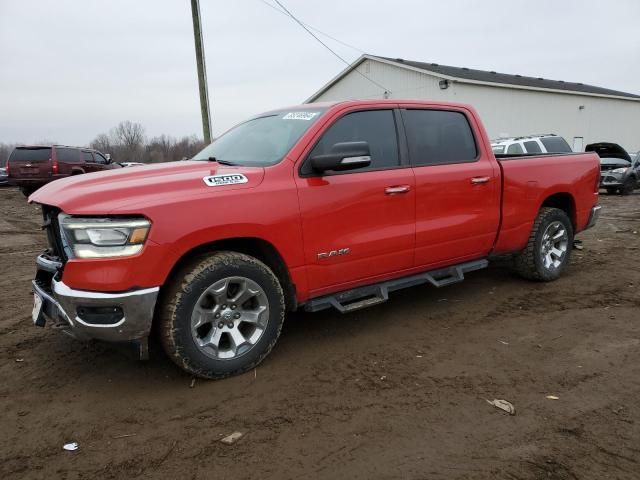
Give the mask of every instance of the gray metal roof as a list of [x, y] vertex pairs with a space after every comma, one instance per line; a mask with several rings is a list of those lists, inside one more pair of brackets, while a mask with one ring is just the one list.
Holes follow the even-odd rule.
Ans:
[[399, 58], [393, 58], [368, 55], [366, 57], [376, 58], [392, 62], [400, 66], [405, 65], [438, 74], [459, 79], [506, 85], [512, 85], [535, 88], [557, 90], [589, 94], [614, 96], [635, 99], [640, 99], [640, 95], [633, 94], [585, 84], [516, 75], [467, 68], [442, 65], [435, 63], [418, 62]]

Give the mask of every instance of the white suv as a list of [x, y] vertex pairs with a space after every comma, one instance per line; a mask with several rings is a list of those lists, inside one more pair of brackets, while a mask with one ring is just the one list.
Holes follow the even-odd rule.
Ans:
[[554, 153], [571, 153], [572, 149], [563, 137], [553, 134], [546, 134], [544, 135], [525, 136], [517, 137], [501, 138], [491, 141], [492, 149], [495, 154], [504, 154], [508, 155], [527, 154]]

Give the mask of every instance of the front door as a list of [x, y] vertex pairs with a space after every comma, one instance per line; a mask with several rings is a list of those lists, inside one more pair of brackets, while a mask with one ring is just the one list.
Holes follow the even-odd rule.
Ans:
[[308, 158], [303, 162], [297, 180], [308, 280], [312, 296], [348, 288], [357, 284], [372, 283], [377, 279], [411, 267], [413, 261], [415, 226], [415, 187], [413, 173], [409, 165], [402, 165], [397, 133], [396, 112], [390, 109], [349, 112], [338, 117], [321, 136], [308, 157], [328, 153], [337, 142], [368, 141], [371, 154], [371, 166], [360, 169], [340, 172], [314, 173], [309, 167]]
[[469, 113], [463, 109], [445, 110], [406, 107], [401, 110], [407, 138], [408, 149], [416, 180], [416, 244], [415, 267], [438, 267], [488, 255], [493, 246], [499, 226], [500, 216], [500, 193], [499, 174], [491, 153], [482, 145], [480, 132], [474, 132], [469, 121]]

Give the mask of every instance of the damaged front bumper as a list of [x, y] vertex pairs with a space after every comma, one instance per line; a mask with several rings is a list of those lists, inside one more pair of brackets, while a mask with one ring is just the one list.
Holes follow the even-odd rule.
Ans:
[[145, 343], [150, 331], [156, 302], [160, 287], [140, 289], [119, 293], [108, 293], [77, 290], [71, 288], [58, 279], [59, 263], [42, 254], [37, 260], [38, 269], [35, 280], [33, 280], [34, 304], [32, 318], [35, 325], [43, 327], [49, 321], [66, 333], [80, 340], [93, 339], [116, 342], [132, 342]]

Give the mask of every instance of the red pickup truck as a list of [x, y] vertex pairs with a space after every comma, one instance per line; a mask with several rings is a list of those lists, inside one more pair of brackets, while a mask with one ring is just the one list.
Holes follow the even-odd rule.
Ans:
[[34, 291], [33, 322], [42, 327], [48, 320], [77, 338], [138, 342], [144, 358], [149, 334], [154, 326], [169, 357], [185, 370], [200, 377], [218, 378], [252, 369], [270, 352], [280, 333], [286, 312], [301, 308], [312, 311], [333, 307], [342, 313], [386, 301], [392, 290], [427, 283], [439, 287], [463, 280], [465, 273], [487, 266], [489, 257], [512, 253], [516, 270], [527, 279], [550, 281], [559, 277], [568, 264], [575, 234], [593, 225], [598, 215], [599, 160], [596, 154], [495, 156], [477, 113], [469, 106], [451, 103], [386, 100], [303, 105], [260, 114], [230, 130], [189, 161], [84, 175], [47, 184], [29, 198], [42, 206], [50, 247], [38, 257]]

